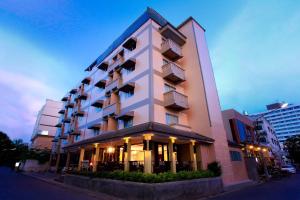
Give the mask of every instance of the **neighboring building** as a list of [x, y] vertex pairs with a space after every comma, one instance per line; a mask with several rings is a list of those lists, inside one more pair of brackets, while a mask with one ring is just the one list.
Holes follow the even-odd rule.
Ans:
[[283, 143], [288, 137], [295, 135], [299, 135], [300, 133], [300, 105], [294, 105], [286, 103], [275, 103], [266, 106], [268, 110], [264, 112], [255, 114], [251, 114], [250, 116], [256, 117], [263, 116], [268, 120], [273, 127], [278, 138], [279, 142]]
[[65, 165], [70, 169], [92, 168], [93, 171], [102, 170], [123, 169], [127, 171], [141, 170], [147, 173], [166, 171], [173, 171], [206, 169], [209, 162], [220, 161], [223, 173], [222, 177], [225, 185], [240, 182], [241, 178], [235, 179], [232, 163], [230, 159], [229, 149], [221, 111], [213, 72], [205, 38], [205, 31], [193, 18], [189, 18], [176, 28], [165, 19], [152, 9], [148, 8], [109, 48], [86, 69], [87, 75], [82, 81], [63, 97], [64, 105], [60, 112], [62, 114], [58, 125], [60, 128], [56, 136], [53, 156], [56, 160], [56, 171]]
[[[235, 175], [242, 180], [248, 177], [253, 180], [258, 180], [259, 176], [258, 172], [263, 173], [264, 167], [266, 167], [266, 160], [269, 159], [269, 150], [268, 146], [259, 144], [257, 141], [257, 137], [255, 132], [255, 128], [254, 124], [252, 120], [233, 109], [229, 109], [222, 112], [225, 130], [226, 130], [228, 141], [230, 149], [231, 161], [233, 162], [233, 166], [235, 166]], [[261, 167], [262, 171], [257, 171], [257, 168], [260, 168]]]
[[62, 102], [55, 101], [48, 99], [47, 99], [45, 104], [38, 113], [36, 121], [31, 139], [31, 143], [30, 147], [34, 149], [46, 149], [50, 150], [52, 145], [52, 141], [56, 133], [56, 127], [55, 127], [58, 122], [60, 115], [58, 112], [59, 110], [62, 106]]
[[256, 132], [257, 139], [258, 143], [268, 147], [270, 155], [270, 162], [272, 162], [272, 165], [281, 166], [282, 164], [282, 160], [283, 152], [281, 148], [280, 144], [275, 133], [275, 130], [266, 118], [261, 116], [262, 117], [250, 117], [251, 120], [253, 120], [254, 125]]

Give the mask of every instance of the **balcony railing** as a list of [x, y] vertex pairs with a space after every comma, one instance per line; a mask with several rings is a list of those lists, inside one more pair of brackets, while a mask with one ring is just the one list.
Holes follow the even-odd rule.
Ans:
[[123, 63], [124, 59], [123, 57], [120, 57], [109, 66], [107, 71], [110, 73], [116, 69], [118, 69], [121, 65]]
[[164, 93], [164, 99], [165, 107], [170, 108], [176, 110], [181, 110], [188, 109], [188, 101], [187, 96], [183, 95], [184, 94], [179, 93], [176, 91], [170, 91], [166, 93]]
[[164, 79], [171, 81], [176, 84], [185, 81], [185, 77], [184, 70], [180, 67], [174, 63], [170, 62], [162, 66], [163, 75]]
[[175, 61], [183, 57], [181, 47], [170, 39], [168, 39], [164, 41], [161, 46], [161, 53], [168, 58], [173, 61]]
[[118, 102], [113, 104], [112, 104], [105, 107], [104, 106], [102, 113], [103, 111], [103, 117], [105, 117], [111, 115], [119, 115], [120, 113], [120, 103]]
[[121, 85], [121, 80], [119, 77], [118, 79], [108, 82], [106, 86], [105, 92], [108, 93], [112, 91], [114, 91], [118, 89]]

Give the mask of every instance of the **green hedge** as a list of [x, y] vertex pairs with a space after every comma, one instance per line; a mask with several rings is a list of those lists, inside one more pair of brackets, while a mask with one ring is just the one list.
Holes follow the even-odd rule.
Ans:
[[90, 172], [74, 172], [71, 174], [87, 176], [93, 178], [103, 178], [119, 180], [138, 182], [149, 183], [157, 183], [166, 182], [177, 181], [195, 179], [205, 178], [212, 177], [216, 177], [216, 175], [212, 172], [208, 170], [202, 171], [182, 171], [175, 173], [167, 172], [156, 174], [147, 174], [140, 172], [126, 172], [122, 171], [104, 172], [98, 172], [94, 173]]

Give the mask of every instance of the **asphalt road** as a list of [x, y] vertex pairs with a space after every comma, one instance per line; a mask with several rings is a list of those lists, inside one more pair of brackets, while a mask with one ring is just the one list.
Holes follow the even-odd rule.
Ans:
[[0, 200], [60, 200], [88, 200], [103, 199], [107, 199], [107, 197], [101, 197], [101, 195], [96, 197], [91, 194], [83, 193], [82, 191], [65, 188], [63, 188], [58, 185], [51, 184], [28, 176], [26, 176], [20, 173], [16, 173], [8, 168], [4, 168], [0, 167]]
[[225, 194], [214, 198], [210, 198], [210, 200], [300, 200], [300, 173], [298, 172], [299, 173], [293, 175], [289, 177], [283, 178], [279, 180], [273, 180], [269, 182], [262, 184], [246, 188], [236, 191]]

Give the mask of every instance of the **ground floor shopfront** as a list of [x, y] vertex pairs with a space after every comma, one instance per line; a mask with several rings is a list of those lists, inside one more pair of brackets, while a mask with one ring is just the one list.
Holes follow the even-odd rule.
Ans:
[[143, 130], [134, 128], [130, 130], [108, 133], [89, 139], [85, 140], [66, 146], [64, 150], [66, 156], [65, 163], [66, 169], [71, 170], [100, 171], [111, 171], [115, 170], [134, 171], [139, 171], [147, 173], [156, 173], [168, 171], [175, 172], [185, 170], [190, 171], [195, 170], [206, 169], [208, 163], [214, 161], [209, 152], [213, 151], [213, 140], [207, 137], [195, 133], [179, 130], [173, 128], [169, 129], [165, 126], [155, 124], [150, 131], [148, 126]]

